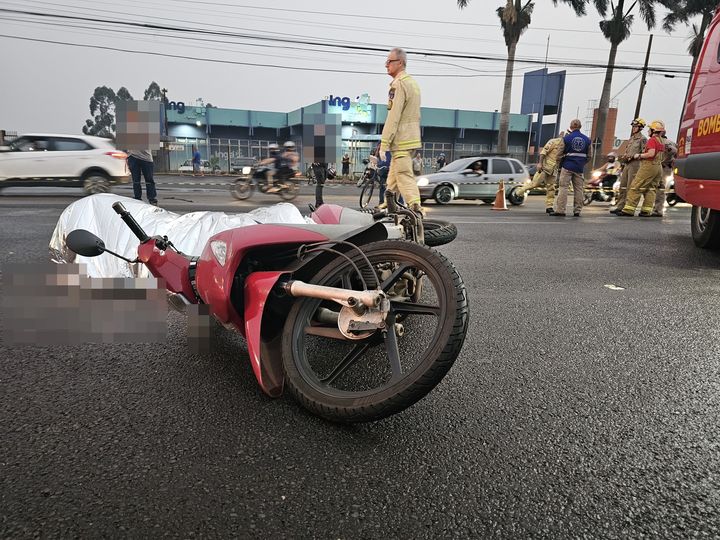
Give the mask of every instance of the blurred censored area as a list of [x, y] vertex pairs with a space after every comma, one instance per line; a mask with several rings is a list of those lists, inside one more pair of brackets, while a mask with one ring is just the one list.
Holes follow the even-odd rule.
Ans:
[[161, 114], [162, 103], [158, 101], [147, 100], [143, 101], [119, 101], [116, 107], [116, 148], [126, 150], [159, 150], [160, 138]]
[[340, 115], [334, 114], [308, 114], [303, 117], [302, 136], [303, 160], [307, 163], [319, 162], [322, 163], [334, 162], [336, 156], [342, 147], [342, 143]]
[[3, 296], [2, 300], [3, 338], [6, 345], [49, 344], [59, 345], [89, 343], [136, 343], [165, 342], [167, 338], [167, 303], [165, 285], [157, 278], [91, 278], [86, 276], [81, 264], [54, 264], [49, 262], [30, 264], [4, 264], [2, 274]]

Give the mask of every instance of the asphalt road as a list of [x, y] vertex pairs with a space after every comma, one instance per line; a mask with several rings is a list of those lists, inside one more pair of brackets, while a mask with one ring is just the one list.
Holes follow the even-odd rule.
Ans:
[[[373, 424], [343, 427], [310, 416], [289, 397], [272, 400], [262, 395], [253, 378], [243, 340], [223, 330], [215, 332], [215, 352], [190, 355], [185, 345], [185, 322], [180, 314], [170, 314], [167, 345], [0, 346], [0, 537], [192, 537], [393, 538], [482, 537], [615, 538], [720, 536], [720, 329], [717, 324], [720, 255], [695, 249], [689, 235], [689, 207], [674, 207], [663, 220], [611, 218], [605, 205], [592, 204], [580, 218], [550, 218], [543, 213], [541, 197], [531, 197], [525, 206], [498, 213], [481, 203], [459, 203], [446, 207], [428, 205], [431, 215], [458, 223], [459, 239], [440, 250], [456, 264], [468, 287], [471, 311], [470, 331], [461, 355], [447, 377], [430, 395], [403, 413]], [[46, 260], [48, 240], [61, 210], [80, 195], [64, 192], [9, 190], [0, 196], [0, 255], [3, 263]], [[263, 195], [241, 204], [212, 187], [160, 186], [160, 205], [179, 212], [210, 208], [233, 212], [276, 201]], [[327, 189], [328, 201], [355, 204], [356, 188]], [[304, 188], [299, 208], [312, 200], [309, 188]]]

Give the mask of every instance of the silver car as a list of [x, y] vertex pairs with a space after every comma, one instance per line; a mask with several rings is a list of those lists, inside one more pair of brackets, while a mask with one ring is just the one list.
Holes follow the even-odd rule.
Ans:
[[514, 205], [520, 205], [524, 203], [527, 193], [520, 196], [515, 193], [516, 189], [529, 180], [529, 174], [524, 165], [516, 159], [504, 157], [485, 156], [461, 158], [448, 164], [436, 173], [417, 177], [417, 183], [422, 201], [433, 198], [438, 204], [447, 204], [456, 199], [479, 199], [490, 204], [494, 202], [500, 181], [504, 181], [506, 197], [509, 202]]

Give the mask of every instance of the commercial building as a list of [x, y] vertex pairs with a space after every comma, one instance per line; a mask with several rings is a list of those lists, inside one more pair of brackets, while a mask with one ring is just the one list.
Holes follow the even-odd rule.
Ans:
[[[293, 140], [300, 149], [304, 167], [316, 159], [319, 146], [323, 148], [325, 162], [339, 164], [344, 153], [350, 154], [353, 169], [357, 171], [363, 168], [362, 161], [379, 142], [387, 111], [387, 105], [370, 103], [367, 94], [355, 98], [330, 96], [318, 102], [287, 113], [179, 105], [172, 102], [166, 105], [168, 159], [162, 168], [175, 170], [189, 158], [191, 145], [196, 144], [204, 158], [230, 172], [233, 160], [248, 157], [263, 158], [268, 156], [268, 145]], [[426, 171], [432, 170], [439, 155], [444, 152], [448, 162], [461, 156], [494, 153], [497, 147], [497, 134], [500, 113], [454, 109], [422, 108], [421, 126], [423, 146], [422, 150]], [[510, 114], [509, 154], [526, 161], [532, 117], [525, 114]]]

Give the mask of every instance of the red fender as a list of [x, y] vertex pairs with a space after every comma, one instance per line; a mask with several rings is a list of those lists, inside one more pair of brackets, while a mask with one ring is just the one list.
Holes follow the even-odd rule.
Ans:
[[279, 397], [283, 391], [284, 378], [282, 370], [281, 334], [270, 341], [264, 341], [261, 336], [263, 311], [269, 294], [281, 275], [285, 273], [281, 271], [254, 272], [245, 279], [244, 294], [245, 314], [244, 319], [245, 335], [248, 346], [248, 351], [253, 371], [260, 386], [265, 393], [272, 397]]

